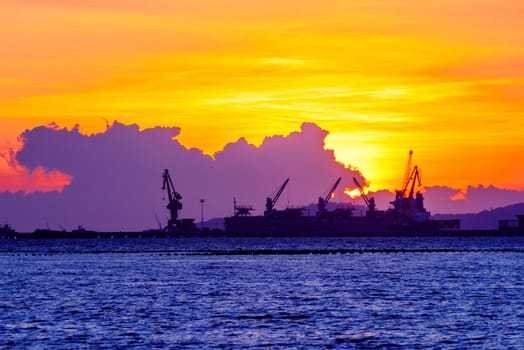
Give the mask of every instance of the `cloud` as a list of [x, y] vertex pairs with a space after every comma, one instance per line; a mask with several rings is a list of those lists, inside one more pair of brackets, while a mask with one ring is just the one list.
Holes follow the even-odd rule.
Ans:
[[156, 226], [155, 214], [165, 223], [168, 214], [161, 186], [162, 169], [169, 169], [177, 191], [182, 194], [184, 207], [180, 216], [200, 219], [200, 199], [205, 199], [204, 215], [208, 218], [232, 215], [233, 197], [243, 204], [251, 204], [262, 214], [266, 197], [274, 192], [287, 177], [291, 178], [289, 189], [283, 194], [277, 207], [284, 208], [287, 204], [300, 205], [315, 202], [318, 196], [325, 195], [338, 176], [344, 177], [336, 195], [337, 200], [344, 199], [343, 187], [352, 187], [352, 177], [356, 176], [364, 182], [362, 174], [336, 161], [332, 150], [325, 150], [324, 141], [328, 132], [311, 123], [304, 123], [299, 131], [266, 138], [258, 148], [242, 138], [227, 145], [212, 157], [195, 148], [187, 149], [177, 139], [181, 129], [173, 127], [156, 127], [142, 130], [136, 125], [126, 125], [115, 122], [102, 133], [87, 135], [80, 133], [79, 128], [61, 129], [54, 125], [37, 127], [22, 134], [23, 148], [15, 154], [17, 162], [31, 171], [44, 168], [47, 174], [57, 173], [69, 175], [72, 181], [59, 192], [22, 194], [0, 193], [0, 221], [7, 221], [19, 231], [31, 231], [38, 227], [65, 228], [71, 229], [82, 223], [87, 229], [106, 230], [140, 230]]
[[0, 192], [8, 190], [12, 192], [20, 191], [26, 193], [38, 191], [46, 192], [55, 191], [60, 191], [71, 182], [71, 177], [59, 171], [47, 171], [42, 167], [38, 166], [31, 171], [17, 162], [15, 151], [12, 149], [4, 153], [0, 153], [0, 156], [5, 162], [6, 167], [0, 168]]
[[524, 202], [524, 191], [504, 189], [497, 188], [493, 186], [468, 186], [465, 191], [442, 186], [429, 187], [425, 188], [425, 206], [434, 214], [446, 214], [451, 213], [455, 214], [462, 213], [477, 213], [484, 210], [506, 206], [517, 203]]

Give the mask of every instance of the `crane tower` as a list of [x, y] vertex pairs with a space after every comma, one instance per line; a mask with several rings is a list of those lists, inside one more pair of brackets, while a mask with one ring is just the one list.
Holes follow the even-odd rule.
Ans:
[[181, 201], [182, 197], [175, 189], [171, 177], [170, 177], [168, 169], [165, 169], [162, 176], [163, 178], [163, 183], [162, 190], [167, 190], [168, 199], [168, 203], [166, 207], [169, 210], [170, 216], [166, 230], [171, 231], [175, 230], [179, 226], [178, 213], [182, 208], [182, 204]]

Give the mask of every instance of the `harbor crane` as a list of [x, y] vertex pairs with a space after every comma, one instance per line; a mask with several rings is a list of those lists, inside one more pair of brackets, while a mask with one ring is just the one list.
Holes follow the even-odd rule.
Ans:
[[288, 177], [281, 186], [273, 198], [269, 197], [266, 198], [266, 213], [268, 214], [272, 212], [273, 211], [276, 204], [282, 193], [286, 187], [289, 181]]
[[171, 178], [168, 169], [165, 169], [162, 176], [163, 178], [163, 183], [162, 190], [167, 190], [168, 199], [168, 203], [166, 207], [170, 213], [170, 218], [168, 222], [167, 230], [172, 230], [177, 227], [179, 222], [178, 217], [178, 212], [182, 209], [182, 205], [181, 201], [182, 197], [175, 189]]
[[361, 185], [358, 180], [354, 177], [353, 176], [353, 180], [359, 191], [365, 203], [368, 208], [368, 213], [372, 214], [375, 210], [376, 209], [375, 200], [373, 197], [369, 198], [368, 197], [365, 193], [362, 186]]
[[[410, 150], [407, 165], [405, 171], [402, 185], [401, 190], [397, 190], [394, 203], [398, 206], [398, 204], [406, 199], [413, 199], [415, 185], [418, 181], [418, 186], [421, 186], [421, 180], [420, 171], [417, 165], [412, 168], [411, 169], [412, 163], [413, 150]], [[410, 191], [408, 193], [408, 187], [410, 187]]]
[[418, 192], [415, 195], [415, 186], [422, 186], [421, 179], [421, 171], [416, 164], [411, 170], [411, 163], [413, 151], [410, 150], [408, 162], [402, 188], [396, 191], [395, 201], [391, 202], [394, 208], [399, 225], [410, 225], [414, 223], [419, 224], [429, 220], [430, 213], [424, 208], [423, 202], [424, 198], [422, 193]]
[[318, 210], [319, 214], [324, 212], [329, 201], [334, 195], [334, 193], [339, 184], [341, 180], [341, 177], [339, 177], [328, 193], [325, 198], [319, 197], [318, 202]]
[[403, 190], [403, 193], [406, 193], [408, 187], [411, 182], [411, 186], [408, 195], [404, 197], [406, 198], [413, 199], [414, 192], [415, 186], [418, 183], [419, 188], [422, 185], [420, 172], [417, 165], [413, 169]]

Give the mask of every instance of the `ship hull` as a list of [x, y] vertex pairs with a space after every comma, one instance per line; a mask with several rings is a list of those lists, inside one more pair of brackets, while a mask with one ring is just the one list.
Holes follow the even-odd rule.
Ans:
[[312, 216], [307, 216], [291, 218], [276, 218], [261, 216], [247, 216], [243, 217], [230, 217], [225, 219], [225, 234], [228, 236], [264, 237], [277, 236], [344, 236], [374, 234], [378, 234], [398, 231], [393, 222], [387, 218], [357, 217], [327, 218]]

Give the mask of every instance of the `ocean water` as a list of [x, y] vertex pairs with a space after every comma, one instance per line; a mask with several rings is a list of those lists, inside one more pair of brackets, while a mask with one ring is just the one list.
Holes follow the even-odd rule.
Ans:
[[455, 238], [231, 239], [172, 239], [0, 241], [0, 348], [70, 349], [117, 348], [232, 349], [268, 348], [273, 349], [376, 349], [380, 348], [505, 349], [522, 349], [524, 342], [524, 238]]

